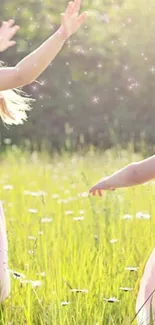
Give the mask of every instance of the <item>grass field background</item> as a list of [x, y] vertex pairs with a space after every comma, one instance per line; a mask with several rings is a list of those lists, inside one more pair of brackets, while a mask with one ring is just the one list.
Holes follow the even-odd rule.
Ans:
[[[90, 186], [103, 176], [111, 173], [131, 162], [141, 159], [140, 155], [133, 154], [131, 149], [126, 151], [110, 150], [101, 155], [91, 150], [86, 154], [55, 156], [51, 158], [46, 153], [38, 154], [22, 153], [18, 148], [14, 147], [1, 156], [0, 181], [0, 193], [4, 206], [7, 224], [9, 247], [9, 265], [10, 269], [24, 274], [26, 278], [12, 277], [12, 289], [10, 297], [5, 301], [1, 324], [10, 325], [106, 325], [126, 325], [130, 324], [135, 314], [135, 304], [138, 288], [144, 265], [155, 244], [155, 186], [153, 182], [128, 189], [120, 189], [114, 192], [105, 192], [103, 197], [88, 197], [87, 193]], [[103, 300], [116, 297], [119, 301], [112, 303]], [[134, 289], [125, 292], [123, 288]], [[26, 279], [34, 282], [25, 283]], [[133, 270], [125, 269], [132, 266]], [[81, 292], [72, 289], [84, 290]]]

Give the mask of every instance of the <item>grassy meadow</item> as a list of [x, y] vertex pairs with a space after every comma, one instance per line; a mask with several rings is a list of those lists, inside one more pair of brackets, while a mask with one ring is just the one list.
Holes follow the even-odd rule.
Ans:
[[[20, 278], [17, 274], [12, 277], [12, 291], [10, 297], [4, 302], [1, 324], [10, 325], [129, 325], [135, 315], [135, 304], [138, 287], [145, 263], [155, 244], [155, 186], [153, 182], [128, 189], [122, 189], [112, 192], [105, 192], [103, 197], [90, 197], [86, 194], [90, 186], [103, 176], [111, 173], [133, 161], [141, 159], [140, 155], [132, 154], [132, 150], [124, 151], [111, 150], [102, 153], [102, 155], [91, 150], [87, 154], [55, 156], [51, 158], [46, 153], [38, 154], [22, 153], [17, 147], [6, 151], [1, 157], [0, 180], [0, 195], [4, 205], [7, 224], [9, 247], [9, 268], [22, 274]], [[105, 301], [104, 298], [108, 299], [115, 297], [114, 302]], [[136, 324], [135, 320], [132, 324]]]

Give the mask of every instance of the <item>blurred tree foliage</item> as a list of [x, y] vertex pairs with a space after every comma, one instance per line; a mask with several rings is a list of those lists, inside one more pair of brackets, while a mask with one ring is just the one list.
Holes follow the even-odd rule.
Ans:
[[[155, 120], [155, 107], [154, 103], [155, 83], [155, 5], [153, 0], [110, 0], [83, 0], [82, 10], [88, 10], [88, 17], [85, 25], [68, 41], [59, 55], [39, 78], [43, 85], [34, 82], [24, 89], [31, 95], [37, 99], [34, 108], [27, 123], [19, 127], [12, 127], [8, 129], [1, 127], [1, 138], [11, 137], [14, 143], [19, 143], [24, 139], [28, 139], [39, 144], [43, 140], [48, 140], [53, 147], [60, 148], [65, 145], [69, 147], [71, 145], [76, 148], [79, 144], [83, 145], [91, 143], [97, 146], [107, 148], [118, 143], [124, 144], [132, 139], [135, 143], [139, 141], [141, 133], [145, 135], [149, 143], [153, 144], [155, 140], [154, 124]], [[21, 28], [16, 38], [17, 46], [10, 49], [1, 55], [0, 59], [13, 66], [26, 55], [35, 49], [57, 29], [60, 23], [60, 13], [64, 11], [68, 1], [62, 0], [55, 1], [47, 0], [5, 0], [1, 2], [0, 20], [14, 18]]]

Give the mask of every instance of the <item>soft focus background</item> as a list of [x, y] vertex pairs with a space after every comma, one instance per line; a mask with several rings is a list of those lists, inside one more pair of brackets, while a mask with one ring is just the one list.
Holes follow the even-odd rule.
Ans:
[[[12, 290], [2, 309], [0, 325], [126, 325], [137, 324], [135, 317], [135, 304], [140, 281], [146, 261], [155, 245], [155, 182], [132, 188], [103, 193], [103, 198], [88, 196], [88, 190], [98, 179], [111, 173], [133, 161], [137, 161], [154, 152], [155, 134], [155, 107], [154, 103], [155, 83], [155, 5], [153, 0], [91, 1], [83, 0], [82, 9], [89, 12], [87, 21], [77, 34], [68, 41], [59, 55], [45, 72], [38, 79], [39, 83], [35, 82], [24, 89], [28, 94], [37, 99], [34, 108], [30, 113], [28, 122], [22, 126], [5, 128], [1, 122], [0, 131], [1, 152], [0, 157], [0, 196], [5, 210], [9, 244], [9, 266], [12, 277]], [[60, 13], [64, 11], [68, 1], [0, 0], [0, 20], [15, 18], [21, 29], [16, 37], [17, 46], [0, 55], [0, 59], [10, 66], [14, 65], [26, 55], [35, 49], [58, 28]]]
[[[30, 139], [39, 147], [43, 141], [48, 142], [48, 149], [54, 148], [59, 149], [65, 147], [69, 150], [89, 144], [93, 144], [103, 148], [108, 148], [118, 143], [126, 145], [127, 141], [132, 140], [137, 149], [140, 138], [147, 140], [148, 144], [153, 144], [155, 139], [154, 126], [155, 109], [154, 100], [155, 74], [155, 6], [153, 0], [146, 1], [142, 0], [103, 1], [99, 0], [91, 1], [83, 0], [82, 9], [90, 12], [86, 23], [75, 36], [71, 37], [64, 47], [60, 54], [38, 80], [42, 84], [34, 83], [24, 89], [36, 100], [34, 111], [30, 113], [31, 118], [24, 126], [7, 129], [1, 128], [1, 139], [10, 136], [15, 144]], [[0, 19], [14, 18], [21, 28], [16, 37], [17, 46], [0, 55], [0, 59], [13, 66], [26, 55], [35, 49], [57, 29], [60, 23], [60, 13], [64, 11], [67, 4], [66, 0], [57, 1], [25, 0], [1, 1]]]

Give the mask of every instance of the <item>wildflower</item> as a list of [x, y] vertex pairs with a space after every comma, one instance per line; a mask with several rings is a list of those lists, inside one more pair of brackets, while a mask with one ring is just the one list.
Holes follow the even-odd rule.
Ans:
[[5, 190], [12, 190], [14, 188], [13, 185], [11, 185], [7, 184], [9, 185], [4, 185], [3, 188]]
[[150, 219], [151, 218], [150, 214], [141, 212], [137, 212], [136, 214], [136, 218], [139, 219]]
[[31, 208], [27, 210], [29, 211], [29, 212], [33, 214], [35, 214], [39, 211], [36, 209]]
[[11, 270], [9, 270], [10, 274], [14, 277], [13, 278], [17, 279], [21, 278], [25, 278], [25, 275], [14, 270], [9, 269]]
[[111, 303], [115, 303], [121, 301], [119, 300], [115, 297], [111, 297], [113, 298], [110, 298], [106, 299], [108, 298], [103, 298], [103, 300], [108, 302]]
[[81, 210], [80, 209], [79, 214], [84, 215], [85, 214], [85, 210]]
[[70, 304], [70, 302], [65, 301], [61, 302], [62, 307], [63, 306], [66, 306]]
[[58, 199], [60, 196], [61, 195], [54, 193], [56, 194], [52, 194], [52, 198], [54, 199]]
[[80, 197], [86, 198], [89, 197], [89, 193], [87, 192], [82, 192], [84, 193], [80, 193], [79, 196]]
[[137, 272], [139, 268], [140, 267], [126, 267], [125, 270], [127, 270], [131, 272]]
[[69, 190], [65, 190], [64, 194], [69, 194], [71, 192]]
[[73, 218], [74, 221], [83, 221], [84, 219], [85, 218], [80, 216], [78, 217]]
[[134, 288], [123, 287], [125, 288], [121, 287], [119, 289], [126, 292], [128, 291], [132, 291], [133, 289]]
[[73, 213], [73, 211], [71, 210], [67, 210], [66, 212], [65, 210], [65, 215], [72, 215]]
[[117, 240], [119, 239], [113, 239], [109, 241], [112, 245], [113, 244], [119, 241]]
[[88, 293], [88, 289], [71, 289], [70, 291], [74, 293]]
[[37, 274], [41, 276], [41, 277], [45, 277], [46, 275], [46, 273], [45, 272], [41, 272]]
[[24, 194], [27, 195], [37, 197], [41, 196], [45, 196], [48, 194], [46, 192], [42, 191], [33, 192], [29, 191], [24, 191]]
[[46, 217], [41, 219], [41, 223], [51, 223], [53, 220], [53, 218], [50, 218]]
[[42, 285], [42, 282], [38, 280], [34, 281], [30, 280], [21, 280], [20, 283], [23, 284], [32, 284], [30, 285], [34, 288], [39, 287]]
[[59, 204], [63, 204], [61, 203], [67, 204], [68, 202], [68, 200], [66, 199], [60, 199], [56, 202]]
[[28, 252], [31, 256], [32, 255], [34, 254], [34, 250], [28, 250]]
[[122, 216], [122, 219], [128, 220], [132, 220], [133, 216], [129, 214], [126, 214]]
[[32, 236], [28, 236], [28, 239], [31, 240], [36, 240], [36, 237]]

